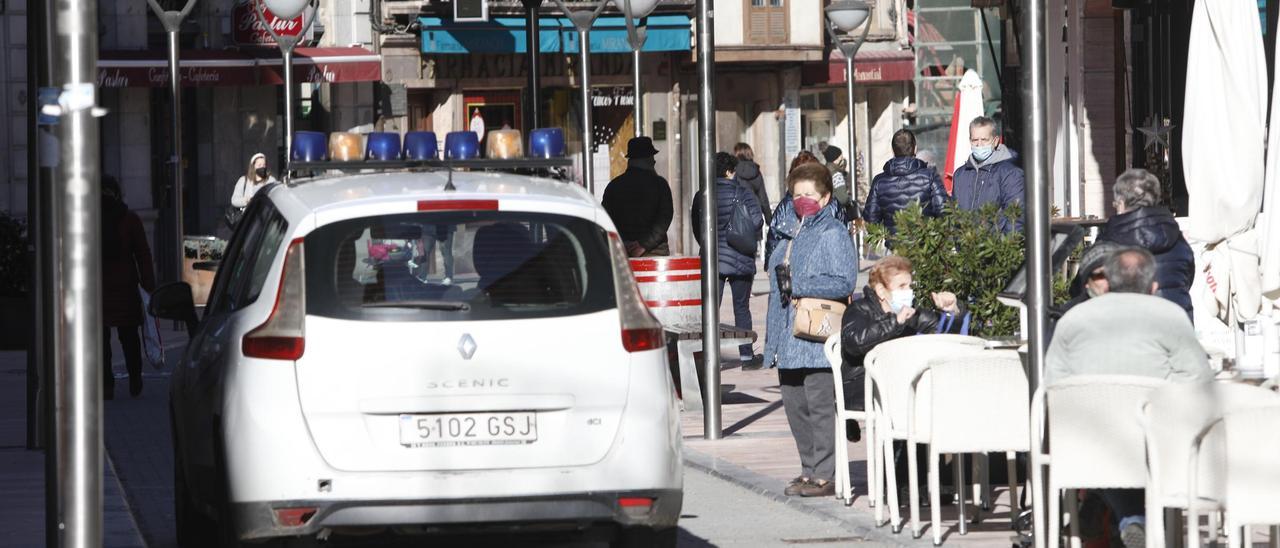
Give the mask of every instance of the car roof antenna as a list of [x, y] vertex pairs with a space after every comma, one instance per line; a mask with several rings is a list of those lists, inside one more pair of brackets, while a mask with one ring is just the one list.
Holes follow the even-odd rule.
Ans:
[[445, 167], [447, 171], [447, 180], [445, 185], [442, 190], [445, 191], [456, 191], [457, 189], [453, 183], [453, 176], [454, 170], [450, 162], [446, 162]]

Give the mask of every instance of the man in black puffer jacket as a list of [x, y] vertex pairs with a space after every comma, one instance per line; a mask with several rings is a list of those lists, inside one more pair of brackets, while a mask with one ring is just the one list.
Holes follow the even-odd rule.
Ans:
[[1179, 305], [1191, 318], [1193, 307], [1189, 292], [1195, 273], [1195, 257], [1172, 213], [1167, 208], [1157, 205], [1161, 198], [1161, 184], [1155, 176], [1143, 169], [1129, 169], [1118, 177], [1113, 189], [1116, 214], [1109, 219], [1097, 241], [1144, 248], [1156, 258], [1157, 295]]
[[919, 201], [926, 216], [937, 217], [942, 215], [943, 208], [948, 196], [938, 172], [916, 157], [916, 142], [914, 134], [903, 128], [894, 134], [892, 142], [895, 157], [886, 163], [883, 172], [874, 178], [862, 217], [868, 222], [883, 224], [891, 234], [896, 234], [894, 215], [913, 201]]

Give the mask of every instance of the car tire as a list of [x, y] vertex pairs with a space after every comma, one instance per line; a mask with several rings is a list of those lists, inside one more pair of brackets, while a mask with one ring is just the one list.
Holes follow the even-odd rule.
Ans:
[[243, 545], [239, 538], [229, 491], [229, 478], [225, 461], [225, 454], [221, 427], [215, 427], [213, 434], [215, 469], [218, 475], [215, 503], [218, 515], [216, 523], [215, 537], [219, 548], [242, 548]]
[[174, 475], [173, 480], [176, 539], [179, 547], [186, 548], [209, 548], [216, 533], [215, 528], [216, 524], [207, 516], [200, 512], [193, 500], [183, 470], [183, 460], [174, 437]]
[[662, 528], [644, 527], [624, 527], [619, 529], [616, 539], [611, 544], [611, 548], [675, 548], [677, 544], [677, 528], [673, 527]]

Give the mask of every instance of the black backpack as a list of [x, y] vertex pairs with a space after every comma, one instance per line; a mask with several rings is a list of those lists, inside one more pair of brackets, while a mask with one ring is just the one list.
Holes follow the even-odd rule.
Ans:
[[760, 216], [760, 210], [750, 211], [747, 205], [742, 199], [742, 193], [746, 190], [739, 184], [736, 185], [735, 200], [731, 207], [731, 213], [728, 223], [720, 229], [725, 235], [726, 241], [732, 249], [750, 257], [755, 257], [759, 233], [752, 221], [752, 215]]

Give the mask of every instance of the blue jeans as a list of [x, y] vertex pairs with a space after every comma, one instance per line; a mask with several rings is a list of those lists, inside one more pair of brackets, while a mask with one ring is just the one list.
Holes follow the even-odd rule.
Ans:
[[[720, 276], [720, 284], [718, 292], [717, 307], [723, 302], [725, 281], [729, 284], [732, 296], [734, 312], [734, 326], [740, 329], [750, 330], [752, 326], [751, 310], [749, 301], [754, 277], [748, 276]], [[741, 360], [750, 360], [754, 354], [752, 344], [744, 344], [739, 346]]]
[[1118, 524], [1119, 531], [1123, 531], [1128, 525], [1135, 523], [1145, 525], [1145, 497], [1143, 489], [1100, 489], [1095, 492], [1110, 509]]

